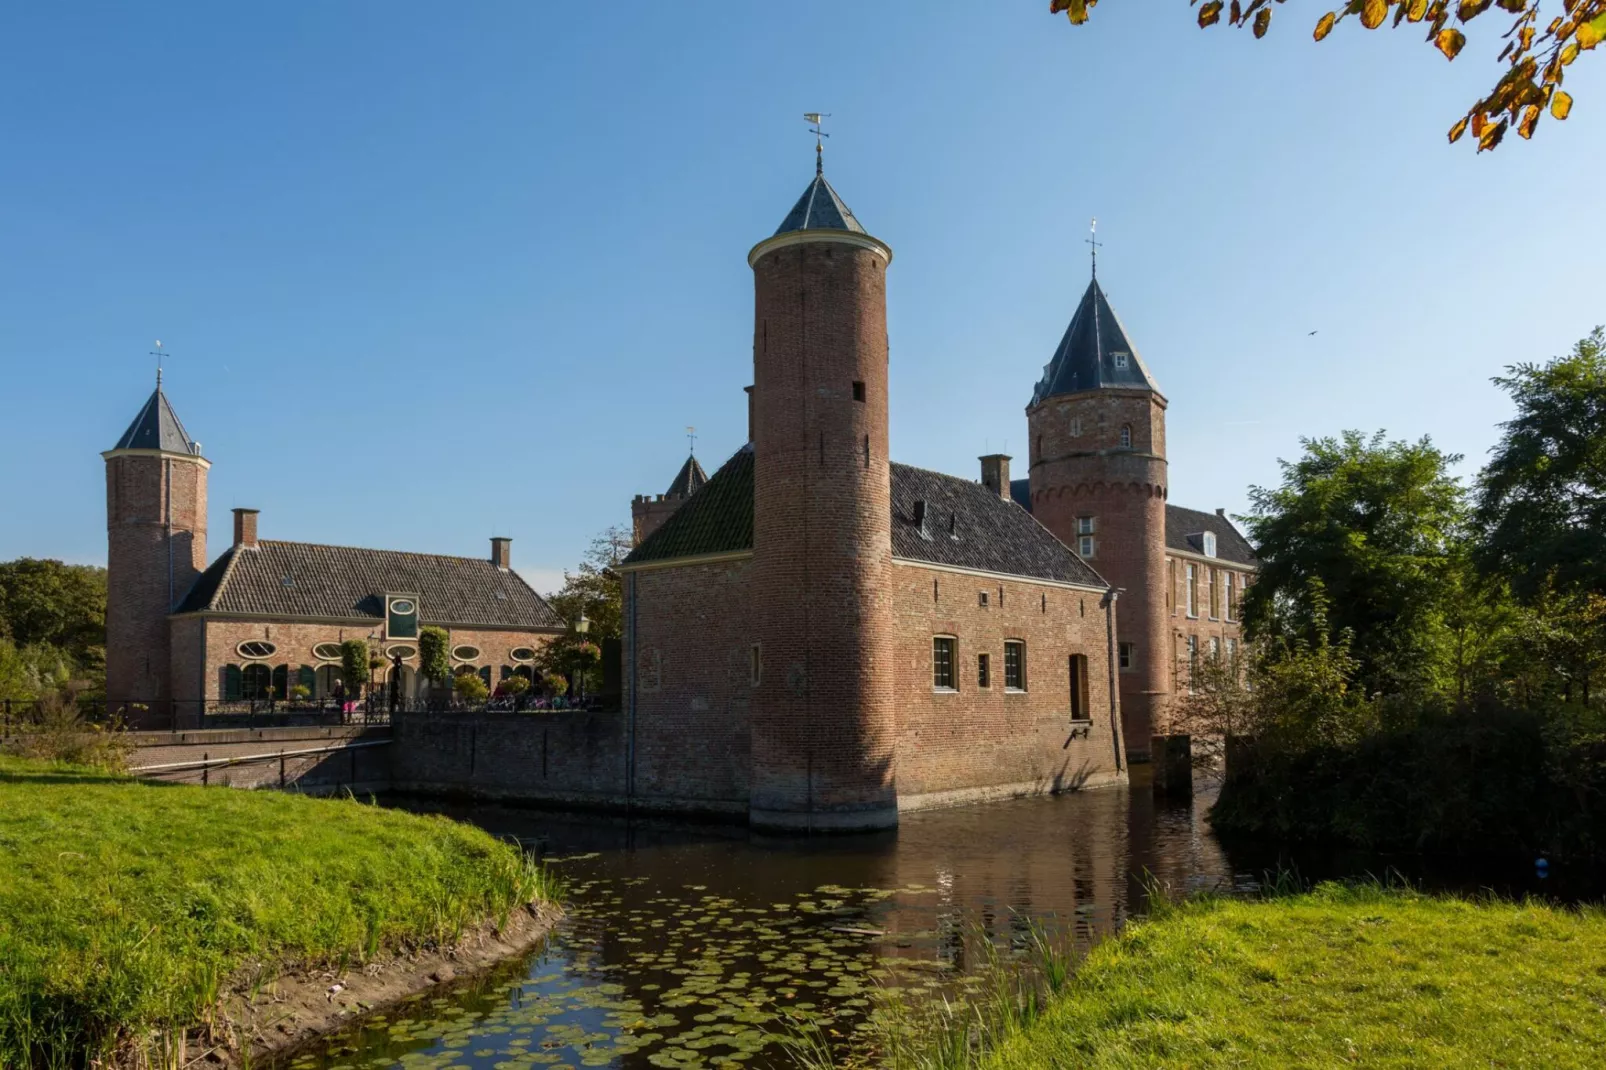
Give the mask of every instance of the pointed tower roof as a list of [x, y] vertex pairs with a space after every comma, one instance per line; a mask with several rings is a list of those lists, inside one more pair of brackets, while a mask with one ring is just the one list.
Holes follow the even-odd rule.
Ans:
[[776, 235], [803, 230], [833, 230], [864, 234], [868, 233], [845, 204], [822, 173], [817, 174], [776, 231]]
[[1065, 333], [1034, 392], [1032, 403], [1036, 404], [1049, 397], [1099, 389], [1147, 390], [1159, 394], [1159, 388], [1107, 299], [1095, 276], [1090, 282]]
[[666, 496], [688, 497], [708, 481], [708, 476], [694, 455], [690, 455], [679, 471], [666, 492]]
[[113, 450], [154, 450], [199, 456], [199, 446], [189, 438], [166, 396], [159, 375], [156, 389], [114, 446]]

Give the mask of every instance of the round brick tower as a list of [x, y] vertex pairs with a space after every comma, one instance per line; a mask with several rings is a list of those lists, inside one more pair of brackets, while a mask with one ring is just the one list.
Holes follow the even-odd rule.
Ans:
[[1129, 761], [1148, 761], [1153, 731], [1164, 724], [1171, 686], [1172, 647], [1166, 595], [1165, 516], [1168, 481], [1165, 442], [1165, 401], [1094, 277], [1028, 406], [1032, 514], [1121, 591], [1117, 604], [1117, 635], [1123, 666], [1119, 679], [1123, 734]]
[[859, 224], [818, 170], [815, 178], [774, 236], [758, 244], [748, 256], [755, 278], [753, 442], [755, 469], [752, 587], [758, 678], [751, 709], [751, 822], [757, 826], [793, 829], [870, 829], [896, 826], [890, 471], [888, 452], [888, 348], [884, 278], [892, 251]]
[[108, 702], [139, 704], [148, 708], [135, 719], [160, 724], [170, 715], [173, 695], [169, 615], [206, 567], [207, 489], [209, 462], [201, 456], [199, 444], [190, 440], [164, 394], [159, 375], [156, 389], [114, 448], [103, 453], [107, 473], [108, 579], [106, 638], [106, 684]]

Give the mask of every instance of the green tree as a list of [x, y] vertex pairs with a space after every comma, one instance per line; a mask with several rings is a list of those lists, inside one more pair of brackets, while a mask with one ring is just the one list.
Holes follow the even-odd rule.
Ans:
[[480, 677], [472, 672], [466, 672], [456, 675], [454, 683], [454, 688], [458, 697], [469, 704], [477, 704], [485, 701], [489, 693], [489, 689]]
[[[1555, 18], [1541, 21], [1541, 0], [1346, 0], [1319, 18], [1312, 33], [1318, 43], [1351, 15], [1367, 30], [1406, 23], [1426, 28], [1426, 40], [1448, 60], [1455, 60], [1466, 43], [1465, 33], [1451, 22], [1465, 24], [1497, 7], [1512, 17], [1498, 61], [1505, 69], [1491, 91], [1476, 103], [1449, 129], [1448, 138], [1453, 144], [1470, 130], [1480, 152], [1497, 146], [1513, 126], [1521, 137], [1530, 139], [1543, 114], [1563, 121], [1570, 112], [1573, 97], [1561, 88], [1567, 69], [1582, 52], [1592, 50], [1606, 37], [1606, 0], [1564, 0]], [[1271, 25], [1274, 7], [1269, 0], [1188, 0], [1198, 11], [1197, 20], [1202, 29], [1218, 24], [1226, 13], [1228, 25], [1250, 28], [1256, 38], [1264, 37]], [[1050, 0], [1051, 13], [1065, 12], [1074, 26], [1084, 24], [1099, 0]]]
[[565, 570], [563, 589], [547, 598], [555, 611], [572, 625], [583, 615], [590, 621], [590, 636], [597, 639], [618, 638], [622, 635], [622, 578], [616, 567], [631, 550], [630, 534], [624, 527], [614, 526], [595, 537], [575, 572]]
[[1512, 396], [1518, 413], [1503, 425], [1503, 434], [1479, 480], [1476, 524], [1481, 533], [1477, 560], [1487, 574], [1508, 577], [1518, 597], [1532, 605], [1552, 591], [1564, 596], [1581, 591], [1606, 595], [1606, 331], [1598, 327], [1567, 355], [1543, 364], [1520, 364], [1508, 368], [1508, 375], [1493, 380]]
[[[1368, 692], [1414, 691], [1432, 685], [1442, 657], [1444, 583], [1454, 564], [1454, 546], [1464, 522], [1464, 492], [1447, 469], [1461, 458], [1440, 452], [1429, 440], [1386, 442], [1381, 432], [1369, 438], [1352, 430], [1337, 438], [1303, 439], [1305, 455], [1295, 462], [1280, 462], [1284, 480], [1277, 488], [1251, 488], [1252, 514], [1244, 519], [1261, 561], [1260, 573], [1244, 594], [1244, 620], [1252, 639], [1335, 643], [1348, 632], [1357, 669], [1356, 682]], [[1329, 602], [1320, 607], [1312, 595], [1318, 588]]]
[[56, 560], [24, 558], [0, 564], [0, 636], [9, 636], [20, 648], [37, 648], [38, 656], [44, 657], [47, 649], [57, 651], [68, 660], [70, 676], [87, 680], [92, 690], [98, 690], [104, 679], [106, 594], [106, 570], [99, 567], [68, 565]]
[[446, 630], [436, 626], [426, 626], [420, 630], [419, 639], [420, 673], [434, 685], [438, 686], [446, 681], [450, 675], [449, 652], [450, 639]]
[[361, 697], [363, 686], [371, 679], [370, 651], [367, 643], [360, 639], [347, 639], [340, 644], [343, 679], [348, 689], [348, 697], [353, 700]]

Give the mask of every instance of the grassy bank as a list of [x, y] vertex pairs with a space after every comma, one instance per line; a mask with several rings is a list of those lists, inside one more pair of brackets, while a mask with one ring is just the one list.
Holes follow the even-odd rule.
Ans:
[[505, 920], [511, 910], [545, 892], [544, 876], [514, 848], [471, 826], [340, 800], [323, 800], [286, 794], [150, 784], [103, 773], [0, 757], [0, 1067], [79, 1067], [91, 1058], [161, 1045], [160, 1037], [204, 1019], [227, 981], [251, 970], [270, 978], [283, 967], [363, 961], [381, 952], [447, 943], [487, 919]]
[[[1324, 885], [1309, 893], [1260, 901], [1200, 900], [1165, 910], [1095, 949], [1029, 1025], [1007, 1029], [996, 1049], [978, 1062], [991, 1070], [1040, 1070], [1045, 1067], [1110, 1068], [1189, 1067], [1597, 1067], [1606, 1048], [1606, 915], [1598, 910], [1574, 912], [1534, 905], [1433, 898], [1402, 892]], [[963, 1065], [950, 1059], [926, 1065]]]

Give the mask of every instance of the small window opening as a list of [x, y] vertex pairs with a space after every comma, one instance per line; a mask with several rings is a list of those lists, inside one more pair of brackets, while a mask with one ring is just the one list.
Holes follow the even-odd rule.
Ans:
[[933, 599], [936, 603], [939, 599], [939, 582], [937, 579], [933, 579]]
[[990, 655], [986, 653], [979, 653], [977, 657], [977, 683], [979, 688], [990, 688]]
[[1112, 354], [1114, 361], [1115, 367], [1119, 369], [1124, 369], [1128, 367], [1129, 357], [1129, 353], [1125, 351], [1114, 351]]
[[1046, 593], [1042, 593], [1040, 597], [1041, 597], [1041, 612], [1046, 615]]
[[1089, 685], [1089, 676], [1086, 655], [1074, 654], [1069, 656], [1070, 715], [1073, 721], [1086, 721], [1091, 719], [1091, 710], [1088, 691]]
[[985, 591], [980, 591], [978, 594], [978, 606], [985, 608], [989, 606], [989, 592]]
[[1132, 437], [1131, 426], [1128, 424], [1122, 426], [1120, 433], [1120, 444], [1122, 448], [1130, 448], [1132, 444]]
[[1132, 670], [1134, 663], [1134, 644], [1127, 642], [1120, 642], [1118, 646], [1118, 662], [1120, 670], [1127, 671]]
[[854, 381], [852, 385], [852, 393], [854, 402], [866, 402], [865, 384], [861, 381]]

